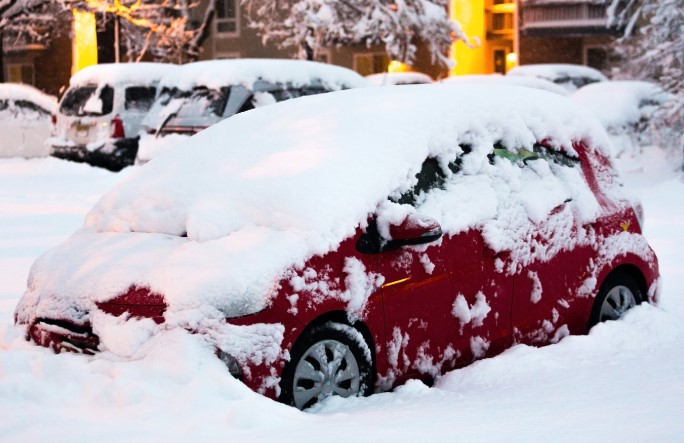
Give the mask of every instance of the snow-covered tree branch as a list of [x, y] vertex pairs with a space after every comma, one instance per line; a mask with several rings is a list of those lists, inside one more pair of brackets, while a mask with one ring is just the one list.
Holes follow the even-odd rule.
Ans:
[[459, 24], [449, 19], [446, 0], [242, 0], [252, 27], [257, 29], [264, 41], [272, 41], [282, 47], [294, 47], [298, 49], [300, 58], [314, 59], [316, 51], [324, 47], [352, 44], [383, 44], [389, 57], [409, 64], [415, 60], [416, 45], [420, 40], [428, 46], [434, 62], [447, 66], [451, 63], [447, 56], [451, 43], [457, 40], [468, 41]]
[[660, 122], [672, 135], [669, 142], [677, 145], [672, 147], [681, 151], [684, 131], [684, 0], [612, 0], [608, 10], [610, 24], [625, 27], [624, 35], [618, 42], [618, 50], [623, 61], [619, 68], [627, 77], [656, 81], [676, 97], [661, 114]]

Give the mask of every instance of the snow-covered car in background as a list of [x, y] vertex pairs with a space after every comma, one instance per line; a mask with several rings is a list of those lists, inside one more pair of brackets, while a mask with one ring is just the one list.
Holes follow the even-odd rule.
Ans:
[[34, 87], [22, 84], [6, 83], [0, 83], [0, 145], [0, 157], [41, 157], [49, 155], [49, 151], [45, 143], [50, 134], [51, 120], [57, 109], [57, 101], [55, 97], [45, 94]]
[[429, 84], [433, 82], [433, 80], [429, 75], [418, 72], [397, 72], [393, 73], [378, 73], [365, 76], [365, 78], [371, 86], [413, 85], [414, 84]]
[[626, 153], [634, 153], [642, 146], [649, 145], [652, 141], [653, 122], [652, 118], [655, 112], [672, 99], [672, 95], [655, 83], [640, 81], [615, 80], [588, 85], [579, 89], [572, 94], [571, 98], [586, 107], [588, 111], [594, 113], [604, 126], [611, 137], [614, 157], [618, 157]]
[[342, 67], [321, 63], [299, 60], [257, 59], [233, 59], [204, 61], [185, 65], [178, 71], [164, 78], [161, 85], [161, 93], [141, 126], [140, 145], [136, 162], [142, 164], [198, 132], [222, 120], [248, 110], [294, 98], [345, 89], [368, 86], [367, 82], [358, 73]]
[[127, 63], [123, 64], [102, 64], [87, 67], [72, 76], [69, 87], [61, 99], [56, 119], [54, 134], [48, 141], [52, 156], [73, 161], [84, 162], [116, 171], [133, 164], [137, 153], [140, 125], [156, 98], [158, 84], [162, 77], [179, 68], [175, 65], [156, 63]]
[[506, 73], [506, 76], [517, 77], [527, 77], [538, 78], [552, 82], [564, 88], [570, 93], [581, 87], [592, 83], [608, 81], [606, 76], [596, 69], [587, 66], [570, 64], [531, 64], [514, 67]]
[[236, 116], [205, 130], [142, 168], [99, 200], [80, 231], [35, 261], [14, 317], [35, 343], [60, 351], [94, 352], [142, 344], [160, 328], [184, 328], [214, 346], [232, 373], [255, 391], [302, 409], [331, 395], [352, 396], [387, 390], [411, 378], [432, 379], [449, 370], [498, 353], [516, 343], [539, 345], [557, 342], [569, 334], [582, 334], [599, 321], [618, 318], [636, 304], [658, 300], [658, 260], [643, 236], [633, 201], [626, 196], [606, 155], [607, 135], [599, 122], [570, 100], [550, 93], [520, 87], [470, 84], [357, 89], [292, 100]]
[[500, 74], [477, 74], [475, 75], [461, 75], [448, 77], [442, 80], [441, 83], [448, 83], [459, 84], [468, 83], [491, 84], [514, 85], [528, 87], [554, 93], [558, 95], [566, 96], [570, 93], [564, 88], [556, 84], [544, 79], [534, 77], [514, 76], [504, 76]]

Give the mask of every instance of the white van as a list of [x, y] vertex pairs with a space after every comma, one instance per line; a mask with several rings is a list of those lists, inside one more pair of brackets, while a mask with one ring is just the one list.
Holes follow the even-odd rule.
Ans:
[[133, 164], [138, 148], [138, 134], [141, 122], [154, 102], [157, 95], [157, 88], [161, 78], [179, 68], [175, 65], [152, 63], [126, 63], [124, 64], [103, 64], [87, 67], [75, 74], [71, 79], [69, 88], [62, 97], [56, 119], [53, 137], [48, 140], [52, 156], [69, 160], [84, 162], [116, 171]]
[[262, 59], [233, 59], [205, 61], [187, 64], [165, 77], [160, 84], [161, 93], [142, 124], [138, 154], [136, 162], [142, 164], [196, 133], [224, 119], [241, 112], [293, 98], [345, 89], [368, 86], [367, 81], [354, 71], [338, 66], [302, 60]]

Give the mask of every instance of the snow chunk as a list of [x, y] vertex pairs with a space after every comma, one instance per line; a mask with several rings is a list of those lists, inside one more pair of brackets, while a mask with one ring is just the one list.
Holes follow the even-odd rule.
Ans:
[[542, 285], [537, 273], [532, 271], [528, 271], [528, 276], [532, 281], [533, 287], [530, 298], [531, 302], [535, 304], [541, 300], [542, 294]]
[[487, 316], [491, 309], [487, 302], [486, 298], [482, 292], [478, 292], [475, 297], [475, 303], [469, 307], [465, 298], [461, 293], [457, 296], [453, 304], [452, 315], [458, 319], [461, 325], [461, 332], [463, 332], [464, 325], [471, 322], [473, 327], [482, 326], [484, 320]]

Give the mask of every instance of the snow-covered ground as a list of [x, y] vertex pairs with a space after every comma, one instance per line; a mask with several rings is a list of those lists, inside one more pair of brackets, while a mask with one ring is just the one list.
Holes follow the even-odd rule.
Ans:
[[355, 399], [333, 398], [306, 414], [263, 398], [230, 377], [211, 349], [190, 335], [177, 331], [165, 331], [140, 347], [128, 360], [108, 352], [92, 357], [68, 354], [57, 355], [23, 341], [22, 332], [13, 326], [14, 307], [23, 292], [31, 262], [45, 250], [61, 242], [82, 224], [84, 215], [102, 193], [130, 173], [130, 169], [118, 174], [53, 159], [0, 160], [0, 442], [54, 441], [301, 441], [305, 439], [332, 441], [418, 441], [621, 441], [684, 442], [684, 247], [684, 181], [660, 151], [653, 149], [642, 162], [622, 161], [627, 186], [642, 198], [646, 214], [646, 235], [659, 257], [664, 286], [660, 306], [639, 306], [620, 321], [597, 326], [588, 336], [573, 336], [547, 348], [516, 347], [496, 357], [447, 374], [431, 389], [416, 380], [390, 393]]

